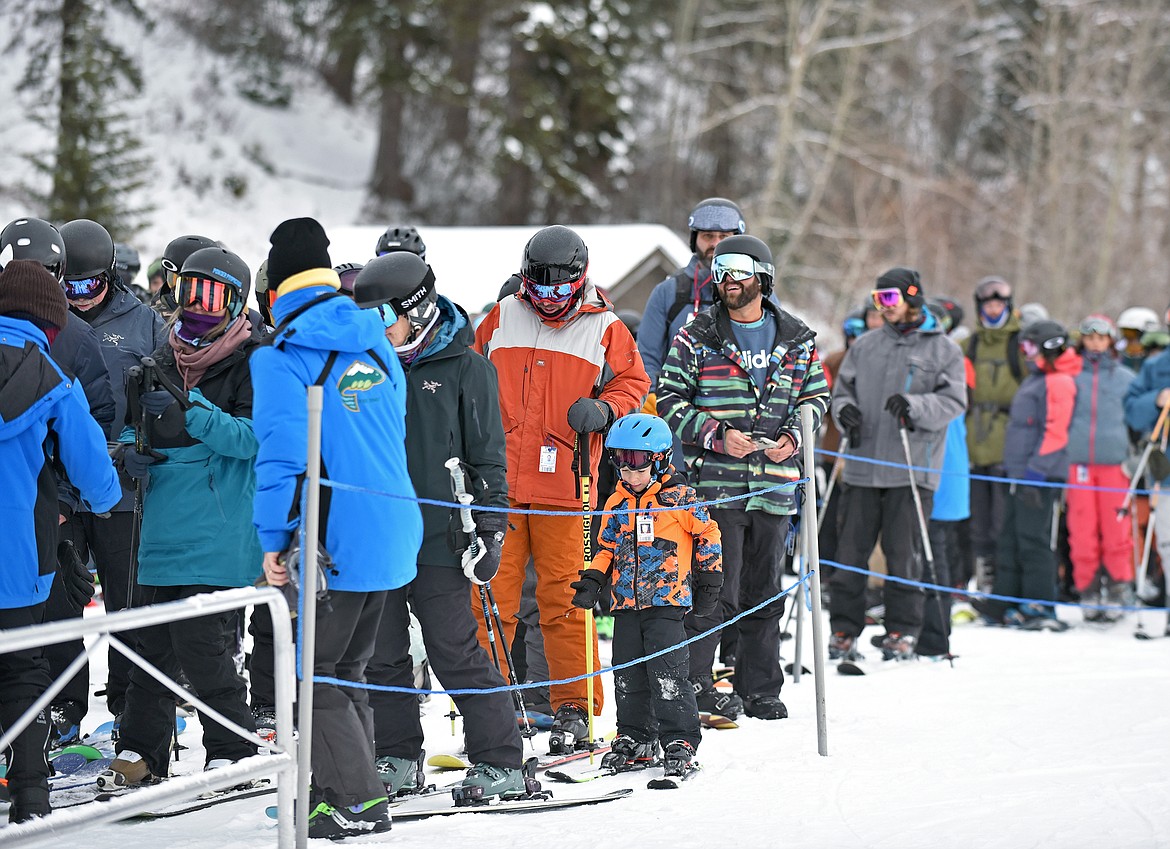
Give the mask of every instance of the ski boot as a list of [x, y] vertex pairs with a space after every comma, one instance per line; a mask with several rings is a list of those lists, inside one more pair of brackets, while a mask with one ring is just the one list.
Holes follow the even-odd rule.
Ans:
[[670, 778], [682, 778], [697, 768], [694, 760], [695, 754], [695, 749], [689, 742], [677, 740], [666, 745], [663, 757], [664, 776]]
[[619, 772], [638, 770], [656, 765], [659, 761], [660, 750], [657, 740], [646, 742], [640, 742], [623, 733], [615, 739], [611, 746], [611, 750], [602, 757], [601, 766], [604, 770]]
[[788, 717], [788, 712], [786, 706], [778, 696], [761, 695], [747, 697], [745, 704], [745, 714], [749, 717], [765, 720], [773, 720], [784, 719]]
[[880, 647], [884, 660], [906, 660], [915, 658], [916, 638], [911, 634], [904, 634], [897, 632], [890, 632], [882, 639]]
[[828, 649], [830, 660], [852, 659], [856, 652], [855, 645], [856, 637], [841, 631], [832, 633]]
[[549, 753], [554, 755], [571, 753], [577, 748], [585, 749], [588, 745], [588, 716], [584, 707], [572, 703], [566, 703], [557, 708], [550, 733], [549, 744]]
[[700, 712], [720, 715], [732, 720], [736, 719], [743, 711], [743, 700], [733, 692], [720, 691], [715, 687], [713, 677], [707, 677], [689, 679], [695, 694], [697, 706]]
[[117, 755], [108, 768], [97, 776], [96, 783], [99, 790], [109, 792], [160, 783], [161, 778], [154, 776], [143, 758], [139, 753], [129, 750], [124, 750]]
[[348, 837], [390, 831], [391, 821], [388, 810], [388, 798], [380, 797], [358, 805], [342, 807], [335, 807], [324, 801], [320, 802], [310, 813], [308, 823], [308, 838], [326, 838], [337, 840]]
[[1068, 624], [1058, 619], [1052, 607], [1027, 604], [1021, 604], [1018, 611], [1023, 619], [1021, 627], [1026, 630], [1048, 630], [1058, 632], [1064, 631], [1070, 628]]
[[[239, 791], [248, 790], [267, 782], [263, 780], [246, 779], [240, 783], [229, 787], [200, 794], [199, 798], [208, 799], [233, 791]], [[227, 758], [212, 758], [205, 764], [205, 772], [230, 766], [237, 761]]]
[[48, 816], [51, 811], [49, 799], [49, 791], [43, 788], [35, 787], [26, 787], [13, 792], [10, 800], [11, 804], [8, 813], [8, 819], [10, 824], [17, 824]]
[[519, 769], [500, 767], [485, 763], [471, 765], [463, 782], [452, 790], [452, 796], [456, 807], [485, 805], [492, 796], [499, 796], [501, 800], [532, 799], [546, 799], [551, 797], [550, 793], [541, 790], [541, 784], [535, 777], [537, 759], [531, 758]]
[[72, 700], [68, 700], [52, 705], [50, 712], [49, 746], [50, 752], [80, 743], [80, 722], [84, 714], [84, 709], [80, 702]]
[[275, 744], [277, 736], [276, 713], [274, 707], [267, 705], [258, 705], [252, 708], [252, 713], [257, 735], [266, 742]]
[[425, 751], [421, 751], [416, 759], [409, 759], [390, 756], [380, 756], [375, 761], [375, 768], [390, 798], [412, 795], [422, 792], [425, 788], [424, 766], [425, 762]]

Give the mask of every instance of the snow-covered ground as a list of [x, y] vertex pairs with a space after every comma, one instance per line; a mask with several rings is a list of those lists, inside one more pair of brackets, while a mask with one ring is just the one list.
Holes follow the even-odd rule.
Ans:
[[[827, 670], [828, 757], [818, 756], [812, 675], [783, 689], [792, 717], [775, 723], [741, 718], [739, 730], [706, 733], [700, 753], [705, 772], [678, 791], [647, 791], [645, 775], [608, 779], [576, 787], [552, 785], [558, 799], [626, 785], [637, 789], [631, 797], [599, 806], [521, 816], [461, 816], [398, 824], [390, 833], [362, 841], [388, 845], [524, 847], [678, 849], [682, 847], [1001, 847], [1170, 847], [1170, 717], [1170, 640], [1135, 641], [1133, 615], [1109, 628], [1081, 624], [1078, 611], [1062, 607], [1061, 616], [1077, 626], [1063, 634], [1010, 631], [971, 624], [957, 627], [953, 638], [956, 666], [926, 662], [883, 667], [874, 649], [866, 663], [877, 673], [850, 679]], [[128, 845], [190, 849], [275, 846], [275, 825], [262, 811], [275, 797], [235, 802], [173, 819], [92, 827], [85, 836], [85, 849], [124, 849]], [[454, 751], [460, 746], [445, 717], [447, 699], [435, 696], [424, 708], [428, 753]], [[183, 772], [201, 767], [198, 727], [194, 721], [184, 736]], [[1145, 613], [1146, 628], [1160, 634], [1165, 614]], [[598, 728], [611, 731], [615, 720], [610, 700]], [[106, 718], [96, 701], [85, 728]], [[807, 639], [805, 664], [811, 668], [811, 638]], [[783, 649], [791, 660], [794, 643], [786, 642]]]

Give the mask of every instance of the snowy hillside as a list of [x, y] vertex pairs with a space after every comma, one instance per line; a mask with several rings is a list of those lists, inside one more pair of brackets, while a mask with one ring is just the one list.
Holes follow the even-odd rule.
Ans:
[[[742, 719], [738, 730], [706, 732], [699, 756], [706, 770], [678, 791], [647, 791], [644, 775], [606, 779], [581, 786], [552, 785], [557, 798], [627, 786], [636, 788], [632, 797], [595, 807], [520, 816], [463, 816], [397, 824], [389, 834], [361, 841], [384, 845], [455, 847], [555, 846], [559, 849], [682, 849], [686, 847], [935, 849], [939, 847], [1093, 849], [1104, 847], [1170, 847], [1170, 785], [1165, 756], [1170, 730], [1170, 640], [1134, 641], [1132, 616], [1108, 629], [1082, 624], [1076, 611], [1064, 608], [1060, 614], [1077, 625], [1064, 634], [1023, 632], [966, 625], [955, 628], [956, 667], [923, 662], [883, 668], [861, 679], [837, 676], [830, 665], [827, 692], [829, 758], [817, 756], [812, 676], [782, 690], [792, 718], [778, 722]], [[239, 801], [169, 820], [95, 827], [86, 834], [85, 849], [122, 849], [128, 845], [188, 849], [275, 846], [275, 825], [262, 811], [275, 797]], [[436, 696], [424, 708], [428, 753], [455, 751], [460, 745], [444, 715], [447, 700]], [[184, 734], [183, 772], [203, 763], [196, 725]], [[1160, 632], [1163, 614], [1145, 613], [1146, 628]], [[611, 698], [598, 728], [611, 730], [614, 722]], [[95, 705], [84, 727], [105, 719]], [[451, 781], [449, 773], [430, 776], [431, 781]], [[866, 664], [882, 667], [874, 650]]]

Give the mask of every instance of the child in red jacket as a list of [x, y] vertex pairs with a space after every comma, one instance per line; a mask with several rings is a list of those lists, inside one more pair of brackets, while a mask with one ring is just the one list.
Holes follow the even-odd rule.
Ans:
[[[600, 551], [592, 564], [571, 587], [576, 590], [573, 605], [591, 610], [612, 572], [614, 625], [613, 660], [615, 666], [681, 643], [686, 639], [682, 621], [689, 607], [708, 615], [718, 602], [722, 580], [720, 532], [715, 522], [671, 465], [672, 437], [669, 429], [659, 417], [638, 412], [616, 420], [604, 442], [621, 478], [607, 503], [605, 524], [599, 538]], [[656, 763], [659, 738], [663, 741], [663, 763], [667, 777], [683, 776], [693, 768], [692, 760], [701, 737], [699, 715], [693, 690], [688, 681], [689, 650], [682, 646], [650, 661], [615, 672], [618, 735], [601, 765], [616, 771], [648, 767]]]

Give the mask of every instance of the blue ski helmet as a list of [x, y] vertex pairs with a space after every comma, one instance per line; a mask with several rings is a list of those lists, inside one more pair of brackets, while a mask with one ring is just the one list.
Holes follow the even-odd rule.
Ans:
[[618, 451], [646, 452], [651, 462], [652, 475], [656, 478], [667, 470], [670, 464], [673, 444], [672, 433], [664, 421], [658, 416], [642, 413], [633, 413], [618, 418], [611, 427], [605, 439], [605, 446], [610, 452], [610, 457], [619, 472], [621, 467], [618, 462]]

